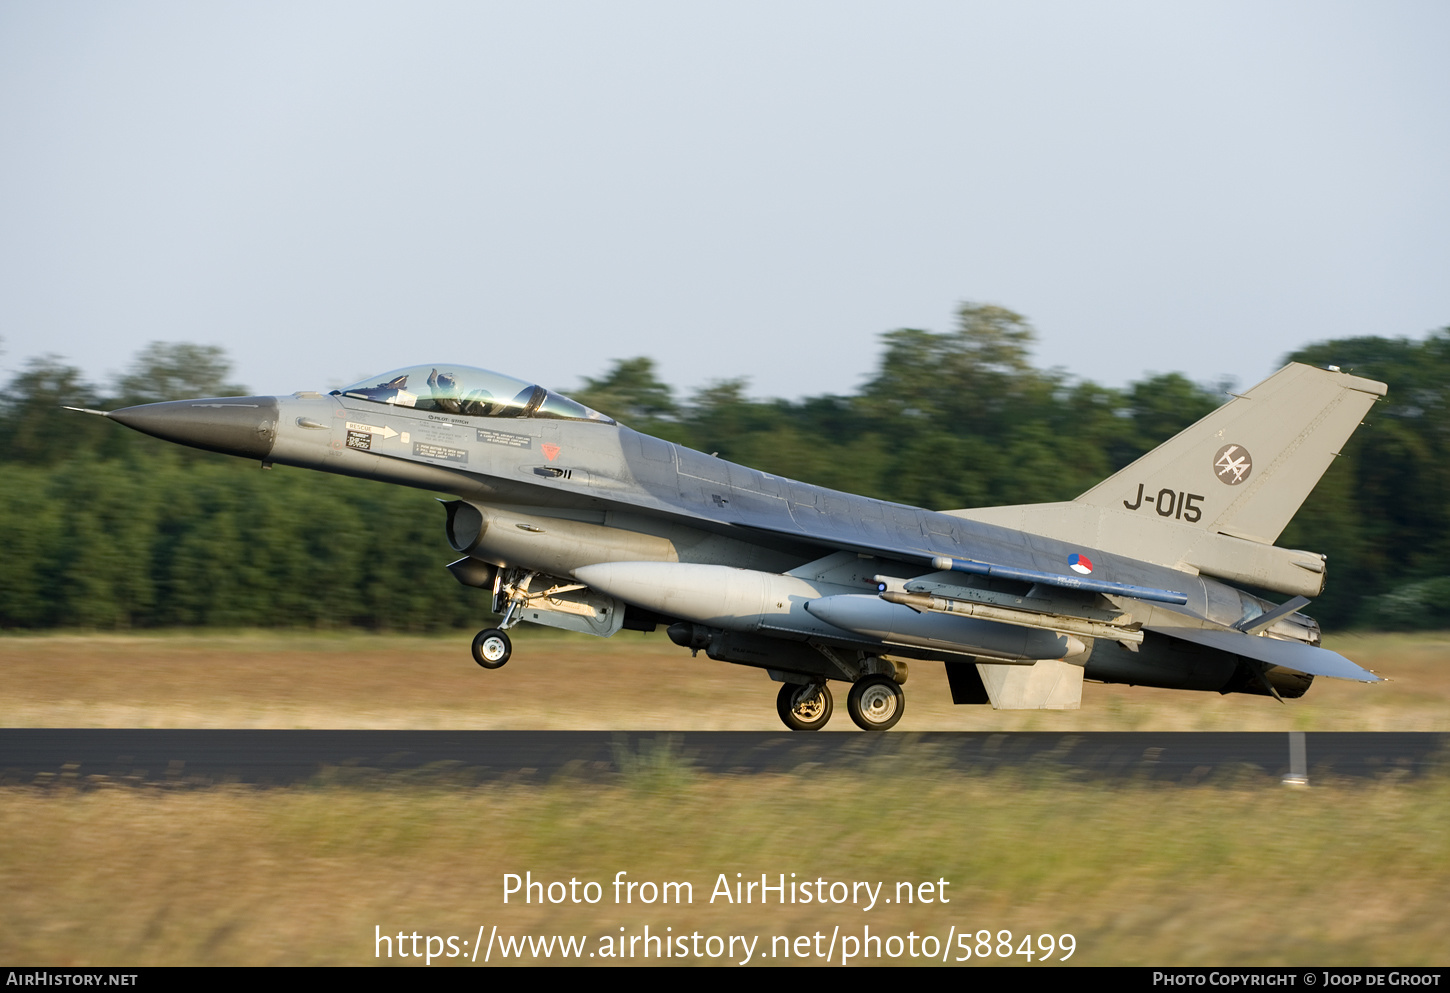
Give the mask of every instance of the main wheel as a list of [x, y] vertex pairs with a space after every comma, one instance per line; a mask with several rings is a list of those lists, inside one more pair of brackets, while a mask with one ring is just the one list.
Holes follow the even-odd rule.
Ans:
[[833, 712], [833, 700], [829, 688], [822, 684], [814, 693], [812, 684], [784, 683], [780, 689], [777, 700], [778, 713], [784, 724], [792, 730], [807, 731], [819, 730], [827, 724]]
[[854, 723], [864, 730], [873, 731], [884, 731], [894, 726], [903, 715], [905, 706], [904, 692], [894, 680], [882, 675], [868, 677], [853, 684], [848, 697], [848, 711]]
[[477, 664], [486, 669], [496, 669], [501, 667], [509, 660], [511, 653], [511, 641], [503, 631], [498, 629], [486, 629], [479, 632], [474, 638], [472, 644], [472, 653]]

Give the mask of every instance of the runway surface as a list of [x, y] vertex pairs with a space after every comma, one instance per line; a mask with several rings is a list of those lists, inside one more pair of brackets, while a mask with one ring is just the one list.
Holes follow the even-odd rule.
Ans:
[[[988, 772], [1003, 767], [1048, 767], [1088, 777], [1138, 778], [1189, 783], [1239, 776], [1280, 778], [1291, 771], [1291, 734], [1275, 732], [931, 733], [906, 734], [745, 732], [427, 731], [75, 729], [0, 729], [0, 785], [155, 785], [186, 788], [232, 783], [267, 786], [331, 783], [429, 782], [452, 785], [501, 780], [544, 781], [557, 776], [608, 777], [647, 769], [652, 764], [686, 765], [703, 773], [746, 775], [844, 768], [890, 769], [893, 764]], [[1305, 733], [1305, 769], [1312, 777], [1418, 776], [1446, 768], [1450, 736], [1432, 733]]]

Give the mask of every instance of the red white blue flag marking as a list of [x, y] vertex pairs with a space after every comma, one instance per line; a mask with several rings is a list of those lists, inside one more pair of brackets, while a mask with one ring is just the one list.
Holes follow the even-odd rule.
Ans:
[[1078, 574], [1085, 575], [1091, 574], [1093, 570], [1093, 566], [1090, 560], [1086, 556], [1079, 553], [1074, 553], [1068, 558], [1068, 563], [1071, 569]]
[[[1165, 603], [1186, 604], [1189, 597], [1183, 592], [1066, 576], [1055, 572], [1043, 572], [990, 563], [944, 556], [932, 558], [932, 568], [1031, 583], [1042, 583], [1057, 587], [1124, 596]], [[1091, 562], [1080, 554], [1070, 556], [1069, 565], [1083, 576], [1092, 571]]]

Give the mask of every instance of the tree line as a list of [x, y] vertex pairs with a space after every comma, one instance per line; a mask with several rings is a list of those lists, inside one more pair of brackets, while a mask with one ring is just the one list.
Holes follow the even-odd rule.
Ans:
[[[261, 472], [254, 463], [179, 448], [58, 407], [100, 408], [184, 397], [242, 394], [223, 352], [211, 346], [152, 343], [104, 390], [53, 355], [31, 360], [0, 397], [0, 537], [8, 562], [0, 574], [0, 628], [126, 628], [176, 625], [361, 627], [412, 631], [478, 625], [487, 597], [459, 585], [441, 568], [450, 558], [436, 501], [425, 492], [283, 467]], [[1031, 363], [1032, 329], [1025, 318], [1005, 308], [968, 304], [947, 333], [907, 328], [886, 333], [873, 377], [855, 393], [787, 400], [750, 398], [745, 380], [722, 380], [681, 398], [645, 357], [624, 359], [565, 393], [637, 429], [776, 474], [865, 495], [937, 509], [1071, 499], [1223, 403], [1228, 383], [1206, 386], [1171, 372], [1112, 389]], [[1450, 327], [1420, 339], [1363, 337], [1312, 344], [1287, 357], [1388, 382], [1389, 397], [1377, 404], [1279, 542], [1329, 554], [1330, 586], [1310, 611], [1328, 627], [1369, 626], [1403, 628], [1450, 626], [1449, 550]]]

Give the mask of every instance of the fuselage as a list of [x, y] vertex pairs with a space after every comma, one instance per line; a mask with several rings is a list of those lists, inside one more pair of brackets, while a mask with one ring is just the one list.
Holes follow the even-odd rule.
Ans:
[[[931, 560], [945, 555], [1067, 577], [1083, 556], [1114, 582], [1182, 592], [1186, 614], [1230, 625], [1271, 605], [1204, 577], [1088, 547], [932, 511], [833, 490], [727, 462], [630, 429], [597, 415], [481, 404], [432, 409], [342, 391], [172, 402], [116, 411], [112, 418], [161, 438], [259, 460], [410, 486], [454, 497], [460, 503], [449, 515], [448, 539], [455, 549], [481, 561], [558, 577], [591, 578], [593, 587], [660, 618], [706, 625], [744, 637], [762, 636], [920, 658], [979, 658], [1009, 660], [1072, 656], [1090, 679], [1198, 689], [1223, 689], [1239, 667], [1236, 657], [1151, 635], [1133, 646], [1106, 639], [1055, 637], [992, 621], [940, 617], [915, 622], [911, 608], [836, 599], [834, 611], [810, 612], [811, 601], [875, 594], [882, 577], [906, 579], [931, 572]], [[1171, 606], [1118, 598], [1121, 624], [1144, 625]], [[1283, 624], [1289, 638], [1318, 640], [1299, 614]], [[834, 553], [846, 558], [815, 576], [799, 570]], [[625, 567], [629, 563], [679, 564], [693, 571]]]

